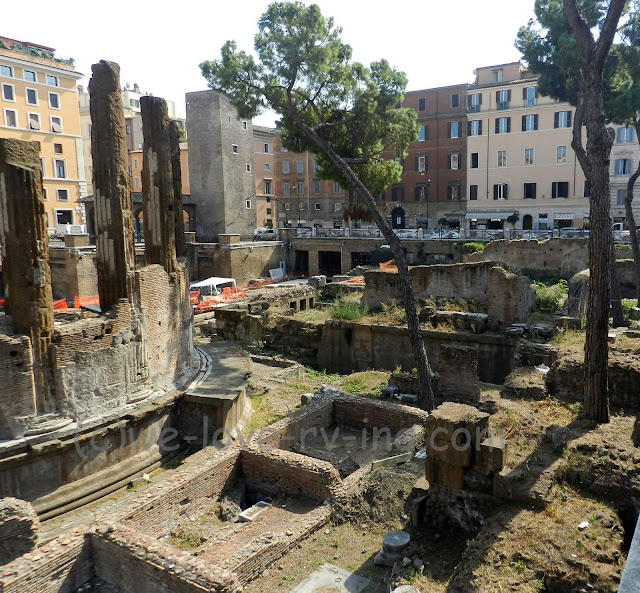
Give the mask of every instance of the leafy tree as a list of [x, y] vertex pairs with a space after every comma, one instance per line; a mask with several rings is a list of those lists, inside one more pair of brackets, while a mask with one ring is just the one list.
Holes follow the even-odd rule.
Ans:
[[[613, 138], [612, 130], [607, 130], [604, 115], [604, 70], [620, 18], [627, 0], [536, 0], [535, 11], [538, 23], [530, 21], [528, 26], [520, 29], [516, 43], [532, 70], [540, 75], [539, 89], [544, 94], [570, 101], [576, 105], [572, 134], [572, 146], [590, 186], [590, 241], [589, 258], [591, 283], [587, 311], [587, 323], [583, 388], [584, 392], [583, 414], [587, 418], [600, 422], [608, 422], [608, 345], [607, 341], [610, 297], [610, 271], [612, 235], [610, 220], [609, 161]], [[582, 131], [583, 123], [586, 127], [587, 142], [585, 147]]]
[[421, 406], [429, 411], [434, 407], [428, 360], [421, 333], [416, 303], [402, 244], [378, 208], [372, 195], [382, 192], [389, 184], [400, 180], [401, 168], [395, 161], [383, 160], [382, 151], [390, 147], [398, 158], [406, 155], [406, 147], [418, 136], [415, 115], [411, 110], [394, 108], [402, 101], [407, 78], [383, 60], [366, 67], [351, 60], [352, 50], [340, 39], [341, 29], [335, 26], [333, 19], [324, 17], [317, 5], [306, 6], [300, 2], [276, 2], [260, 17], [254, 43], [256, 58], [238, 49], [231, 40], [222, 47], [220, 59], [201, 63], [200, 68], [210, 87], [227, 94], [242, 117], [251, 117], [267, 106], [278, 113], [284, 146], [295, 151], [313, 150], [317, 155], [321, 173], [326, 178], [336, 180], [346, 189], [352, 190], [353, 197], [347, 212], [353, 218], [370, 218], [377, 224], [390, 246], [396, 262], [402, 286], [410, 340], [416, 362]]
[[518, 214], [515, 213], [509, 216], [506, 219], [512, 226], [514, 230], [516, 224], [519, 220], [520, 219]]

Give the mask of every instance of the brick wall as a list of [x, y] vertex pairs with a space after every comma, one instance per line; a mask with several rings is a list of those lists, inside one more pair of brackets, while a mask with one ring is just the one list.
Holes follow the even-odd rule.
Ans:
[[125, 526], [117, 526], [99, 527], [91, 537], [96, 576], [115, 585], [121, 590], [132, 593], [196, 593], [206, 591], [212, 593], [230, 593], [238, 587], [235, 577], [229, 570], [201, 561], [187, 552], [182, 552], [151, 537], [147, 534]]
[[91, 247], [82, 249], [62, 248], [49, 248], [49, 262], [52, 274], [52, 289], [54, 299], [64, 299], [72, 303], [75, 296], [93, 296], [98, 295], [95, 248]]
[[75, 593], [79, 587], [85, 584], [94, 576], [91, 555], [90, 544], [78, 530], [52, 541], [2, 567], [0, 574], [0, 593]]
[[335, 415], [339, 423], [362, 428], [379, 428], [388, 427], [393, 433], [405, 428], [409, 428], [415, 424], [424, 424], [429, 414], [417, 408], [384, 401], [366, 400], [345, 396], [335, 398]]

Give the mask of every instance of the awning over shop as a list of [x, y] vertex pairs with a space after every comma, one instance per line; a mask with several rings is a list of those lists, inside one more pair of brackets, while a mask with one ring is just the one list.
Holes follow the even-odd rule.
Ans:
[[485, 220], [496, 219], [505, 220], [515, 212], [512, 211], [510, 212], [480, 212], [476, 213], [472, 212], [465, 215], [465, 220], [474, 220], [472, 219]]

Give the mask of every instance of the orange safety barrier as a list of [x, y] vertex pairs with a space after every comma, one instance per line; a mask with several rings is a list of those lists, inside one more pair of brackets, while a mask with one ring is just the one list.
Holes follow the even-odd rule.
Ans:
[[83, 306], [99, 306], [100, 304], [99, 296], [92, 296], [90, 297], [74, 297], [74, 308], [77, 309], [81, 308]]
[[62, 299], [58, 299], [60, 300], [54, 300], [53, 303], [53, 309], [56, 310], [67, 310], [68, 306], [66, 300]]
[[190, 303], [194, 305], [198, 303], [201, 292], [199, 291], [190, 291]]
[[382, 270], [392, 270], [397, 269], [397, 265], [396, 264], [395, 259], [393, 259], [386, 262], [383, 262], [379, 264], [379, 269]]
[[5, 299], [0, 299], [0, 307], [4, 307], [5, 305]]

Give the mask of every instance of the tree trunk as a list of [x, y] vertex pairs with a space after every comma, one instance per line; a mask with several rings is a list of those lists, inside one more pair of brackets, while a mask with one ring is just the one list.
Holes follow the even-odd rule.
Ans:
[[292, 119], [327, 156], [365, 201], [372, 214], [375, 221], [389, 245], [396, 261], [398, 272], [402, 287], [410, 341], [417, 369], [419, 406], [423, 409], [430, 412], [434, 406], [434, 400], [431, 382], [431, 371], [420, 327], [416, 301], [402, 244], [399, 238], [393, 231], [378, 208], [373, 198], [368, 190], [349, 166], [332, 148], [326, 141], [322, 138], [292, 110], [285, 107], [287, 113]]
[[[612, 232], [610, 214], [609, 175], [610, 152], [613, 144], [613, 130], [607, 130], [603, 110], [603, 75], [604, 67], [624, 5], [626, 0], [611, 0], [597, 43], [578, 6], [577, 0], [563, 0], [564, 10], [578, 47], [581, 61], [579, 85], [580, 89], [573, 130], [572, 145], [590, 186], [590, 239], [589, 248], [590, 288], [587, 309], [584, 371], [583, 386], [584, 396], [583, 417], [598, 422], [609, 422], [608, 400], [608, 327], [610, 300], [610, 281]], [[582, 143], [581, 123], [586, 123], [587, 139], [586, 152]]]
[[621, 327], [625, 325], [623, 310], [621, 301], [621, 297], [616, 255], [614, 242], [611, 240], [611, 268], [610, 272], [611, 276], [611, 309], [614, 327]]
[[[640, 176], [640, 161], [637, 168], [628, 181], [625, 200], [625, 208], [627, 223], [630, 231], [630, 235], [634, 264], [634, 274], [636, 285], [636, 294], [637, 306], [640, 306], [640, 245], [636, 228], [636, 223], [632, 207], [634, 184]], [[640, 121], [635, 121], [634, 126], [638, 142], [640, 145]]]

